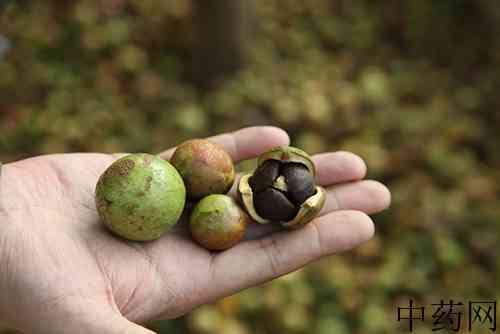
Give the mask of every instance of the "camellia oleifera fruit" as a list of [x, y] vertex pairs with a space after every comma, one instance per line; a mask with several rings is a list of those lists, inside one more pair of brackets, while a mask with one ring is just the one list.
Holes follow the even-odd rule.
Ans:
[[193, 199], [198, 199], [211, 194], [226, 194], [234, 183], [235, 173], [234, 166], [231, 158], [227, 152], [219, 145], [203, 139], [193, 139], [180, 144], [176, 149], [170, 161], [173, 166], [179, 171], [184, 181], [187, 191], [188, 198]]
[[190, 226], [191, 234], [194, 240], [204, 247], [210, 250], [222, 250], [230, 248], [240, 241], [244, 236], [247, 225], [251, 220], [249, 216], [242, 210], [234, 199], [226, 195], [218, 194], [214, 194], [205, 197], [197, 203], [192, 212], [190, 218]]
[[314, 180], [315, 172], [315, 166], [307, 153], [297, 148], [289, 146], [281, 146], [264, 153], [258, 158], [258, 167], [253, 174], [248, 174], [241, 177], [238, 187], [238, 192], [246, 210], [256, 222], [262, 223], [277, 222], [288, 228], [298, 228], [310, 222], [320, 211], [324, 204], [326, 196], [325, 190], [321, 187], [316, 185]]
[[131, 154], [119, 159], [109, 166], [100, 177], [96, 186], [95, 195], [96, 207], [103, 223], [114, 233], [129, 240], [140, 241], [147, 241], [156, 239], [177, 222], [184, 208], [186, 196], [186, 190], [182, 178], [176, 169], [168, 162], [155, 155], [145, 154]]

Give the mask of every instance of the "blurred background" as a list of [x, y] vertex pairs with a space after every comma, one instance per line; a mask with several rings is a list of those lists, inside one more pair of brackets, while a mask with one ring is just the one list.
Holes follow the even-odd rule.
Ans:
[[[80, 151], [125, 152], [157, 152], [192, 137], [202, 137], [251, 125], [272, 124], [288, 130], [293, 144], [311, 153], [329, 150], [351, 150], [366, 159], [370, 177], [387, 183], [394, 196], [391, 209], [374, 217], [378, 231], [373, 240], [355, 250], [325, 259], [284, 277], [198, 309], [180, 319], [150, 324], [161, 333], [225, 334], [270, 333], [408, 333], [408, 323], [397, 323], [397, 306], [407, 307], [411, 297], [418, 306], [426, 306], [426, 322], [416, 324], [416, 333], [432, 332], [431, 304], [450, 299], [466, 304], [473, 299], [497, 300], [500, 296], [498, 252], [500, 207], [498, 182], [500, 178], [500, 97], [500, 5], [494, 0], [312, 0], [304, 1], [292, 0], [109, 0], [47, 1], [0, 1], [0, 161], [7, 162], [39, 154]], [[490, 333], [485, 326], [473, 333]]]

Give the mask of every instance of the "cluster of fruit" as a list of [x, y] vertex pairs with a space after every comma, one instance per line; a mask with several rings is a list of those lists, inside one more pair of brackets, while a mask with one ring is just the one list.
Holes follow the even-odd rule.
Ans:
[[290, 146], [277, 147], [259, 156], [257, 169], [251, 174], [244, 175], [240, 178], [236, 191], [245, 211], [232, 196], [228, 195], [235, 180], [235, 169], [230, 155], [220, 146], [207, 140], [195, 139], [184, 142], [177, 147], [169, 162], [157, 156], [148, 154], [130, 154], [119, 159], [106, 169], [97, 182], [95, 194], [97, 210], [102, 221], [112, 232], [126, 239], [136, 241], [150, 241], [158, 238], [167, 230], [178, 222], [188, 202], [194, 205], [189, 215], [189, 226], [193, 239], [205, 248], [212, 250], [223, 250], [231, 247], [244, 238], [247, 225], [253, 220], [259, 223], [279, 223], [286, 228], [297, 228], [309, 222], [319, 213], [325, 202], [325, 193], [324, 188], [314, 185], [315, 167], [308, 154], [301, 150]]

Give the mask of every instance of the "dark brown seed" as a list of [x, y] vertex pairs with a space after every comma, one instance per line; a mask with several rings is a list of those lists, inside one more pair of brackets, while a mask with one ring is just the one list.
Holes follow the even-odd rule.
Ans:
[[304, 201], [315, 193], [315, 186], [314, 179], [312, 175], [308, 169], [304, 165], [297, 163], [289, 163], [282, 166], [281, 174], [285, 177], [287, 185], [287, 196], [291, 201], [297, 205], [301, 205]]
[[278, 222], [281, 221], [288, 221], [294, 218], [298, 212], [298, 210], [290, 200], [280, 191], [272, 188], [269, 188], [261, 192], [254, 194], [254, 203], [255, 209], [258, 215], [265, 219]]
[[276, 160], [268, 160], [258, 167], [253, 175], [249, 180], [249, 184], [253, 192], [259, 192], [264, 190], [267, 188], [271, 187], [276, 178], [279, 176], [280, 162]]

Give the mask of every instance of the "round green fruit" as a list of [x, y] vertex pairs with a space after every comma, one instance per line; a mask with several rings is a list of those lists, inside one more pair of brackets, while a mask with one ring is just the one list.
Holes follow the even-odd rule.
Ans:
[[234, 166], [231, 158], [221, 145], [216, 144], [204, 139], [193, 139], [180, 144], [175, 151], [170, 161], [183, 177], [187, 190], [187, 194], [190, 199], [198, 199], [211, 194], [226, 194], [234, 183], [235, 173]]
[[194, 208], [190, 217], [190, 226], [191, 234], [194, 240], [204, 247], [211, 250], [222, 250], [230, 248], [240, 241], [244, 236], [247, 224], [251, 221], [250, 217], [242, 210], [233, 198], [226, 195], [218, 194], [214, 194], [204, 197]]
[[182, 213], [185, 204], [186, 190], [181, 176], [171, 164], [157, 156], [146, 154], [131, 154], [119, 159], [109, 166], [99, 179], [96, 186], [95, 195], [96, 207], [103, 223], [114, 233], [129, 240], [138, 241], [147, 241], [156, 239], [177, 222]]

